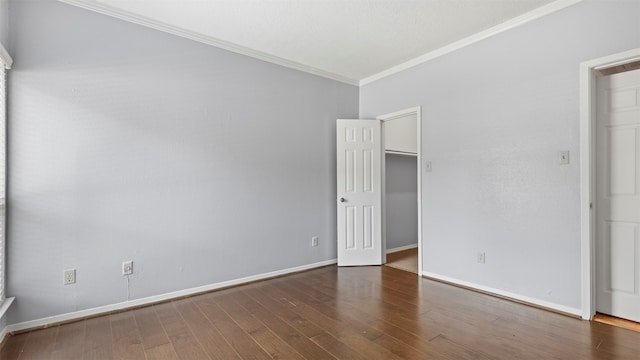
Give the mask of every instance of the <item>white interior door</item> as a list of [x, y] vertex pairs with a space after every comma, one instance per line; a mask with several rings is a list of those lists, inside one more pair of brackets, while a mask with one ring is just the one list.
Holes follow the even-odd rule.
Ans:
[[338, 266], [381, 265], [387, 260], [383, 240], [382, 192], [383, 188], [382, 174], [383, 164], [382, 130], [380, 120], [351, 120], [337, 119], [337, 242]]
[[640, 70], [627, 72], [598, 78], [596, 136], [596, 255], [597, 289], [596, 308], [599, 312], [640, 322]]

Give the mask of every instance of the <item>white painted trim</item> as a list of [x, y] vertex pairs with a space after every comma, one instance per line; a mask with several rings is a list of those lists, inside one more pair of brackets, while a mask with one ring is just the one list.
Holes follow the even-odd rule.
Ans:
[[423, 247], [422, 220], [422, 145], [421, 126], [422, 128], [421, 106], [418, 106], [379, 116], [375, 119], [386, 121], [395, 119], [415, 114], [417, 122], [417, 155], [417, 198], [418, 204], [417, 208], [418, 226], [418, 274], [422, 273], [423, 266], [422, 247]]
[[[8, 297], [10, 298], [5, 298], [5, 299], [0, 306], [0, 319], [2, 319], [5, 315], [10, 306], [13, 302], [15, 299], [15, 297]], [[0, 344], [4, 344], [3, 343], [6, 337], [9, 333], [8, 328], [6, 325], [4, 328], [0, 330]]]
[[403, 246], [398, 247], [386, 250], [386, 254], [390, 254], [393, 253], [407, 250], [417, 248], [418, 246], [417, 242], [416, 244], [414, 244]]
[[393, 150], [385, 150], [385, 154], [401, 155], [406, 156], [417, 156], [417, 153], [412, 152], [408, 152]]
[[113, 17], [150, 28], [168, 33], [220, 48], [229, 51], [293, 69], [315, 75], [352, 85], [358, 86], [359, 82], [357, 79], [353, 79], [334, 73], [309, 66], [256, 50], [192, 31], [184, 29], [156, 20], [111, 7], [93, 0], [58, 0], [64, 3]]
[[1, 331], [0, 329], [0, 344], [4, 344], [3, 343], [8, 335], [9, 335], [8, 327], [4, 327]]
[[5, 314], [15, 299], [15, 297], [8, 297], [4, 299], [4, 300], [0, 305], [0, 318], [2, 318]]
[[595, 144], [594, 137], [595, 133], [596, 103], [596, 86], [594, 70], [622, 64], [640, 60], [640, 47], [631, 50], [580, 63], [580, 194], [581, 252], [581, 294], [582, 318], [590, 320], [596, 312], [595, 291], [595, 256], [594, 221], [592, 215], [591, 202], [596, 206], [594, 193], [595, 189]]
[[521, 295], [502, 290], [489, 287], [449, 277], [429, 272], [423, 272], [422, 276], [446, 282], [481, 291], [487, 293], [519, 301], [568, 314], [579, 316], [581, 315], [581, 310], [576, 308], [569, 307]]
[[212, 37], [184, 29], [156, 20], [111, 7], [107, 5], [94, 0], [58, 0], [61, 2], [137, 24], [203, 43], [233, 52], [279, 65], [356, 86], [362, 86], [426, 62], [500, 33], [553, 13], [580, 2], [584, 0], [558, 0], [488, 29], [393, 67], [363, 79], [355, 79], [299, 63]]
[[13, 62], [12, 58], [11, 57], [8, 52], [0, 42], [0, 61], [5, 65], [3, 66], [7, 69], [11, 69]]
[[321, 267], [336, 264], [338, 259], [329, 260], [276, 271], [207, 285], [177, 291], [143, 298], [114, 304], [107, 305], [49, 317], [8, 325], [3, 332], [12, 332], [25, 330], [35, 328], [46, 327], [50, 325], [113, 312], [155, 303], [223, 288], [240, 285], [252, 282]]
[[383, 71], [360, 80], [358, 85], [362, 86], [392, 75], [434, 59], [460, 49], [513, 28], [517, 27], [544, 16], [551, 14], [578, 3], [584, 0], [557, 0], [547, 5], [540, 7], [522, 15], [509, 20], [503, 23], [450, 44]]

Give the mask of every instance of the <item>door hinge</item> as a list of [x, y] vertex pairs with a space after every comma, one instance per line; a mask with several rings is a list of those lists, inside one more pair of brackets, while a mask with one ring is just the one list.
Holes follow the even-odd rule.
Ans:
[[593, 203], [590, 203], [590, 207], [588, 208], [593, 209]]

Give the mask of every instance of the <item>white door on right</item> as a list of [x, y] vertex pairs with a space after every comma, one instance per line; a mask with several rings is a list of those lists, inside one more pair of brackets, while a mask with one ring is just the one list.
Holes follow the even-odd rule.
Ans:
[[597, 289], [596, 308], [598, 312], [640, 322], [640, 70], [636, 70], [597, 78], [596, 163], [596, 252]]

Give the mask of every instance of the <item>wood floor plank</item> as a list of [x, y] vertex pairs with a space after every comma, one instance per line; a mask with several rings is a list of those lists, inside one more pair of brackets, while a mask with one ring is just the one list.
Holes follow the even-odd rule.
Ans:
[[271, 357], [237, 324], [215, 303], [215, 300], [205, 299], [200, 299], [194, 303], [209, 320], [223, 335], [229, 343], [241, 357], [253, 359], [271, 359]]
[[[336, 300], [336, 304], [328, 303], [327, 306], [334, 306], [342, 308], [346, 312], [363, 321], [373, 329], [397, 340], [409, 347], [414, 348], [424, 354], [424, 358], [434, 358], [441, 359], [450, 358], [455, 359], [455, 357], [449, 357], [436, 350], [429, 340], [440, 335], [439, 328], [433, 326], [425, 327], [421, 327], [419, 323], [413, 320], [407, 319], [382, 311], [379, 307], [365, 303], [352, 304], [343, 300]], [[385, 343], [385, 336], [380, 336], [373, 341], [379, 343]]]
[[453, 342], [462, 345], [462, 352], [468, 348], [483, 349], [488, 349], [490, 353], [495, 349], [500, 349], [500, 358], [507, 359], [535, 358], [544, 359], [549, 357], [544, 348], [537, 346], [533, 346], [522, 342], [516, 337], [506, 332], [500, 331], [496, 333], [490, 330], [496, 331], [498, 327], [491, 327], [490, 323], [476, 324], [471, 324], [450, 316], [446, 313], [442, 313], [439, 311], [433, 311], [424, 315], [425, 319], [443, 328], [442, 335]]
[[19, 357], [19, 359], [28, 360], [35, 359], [37, 360], [48, 359], [55, 347], [55, 340], [60, 327], [58, 325], [50, 328], [35, 331], [29, 336]]
[[240, 359], [240, 355], [235, 351], [220, 332], [204, 315], [200, 310], [192, 301], [192, 299], [184, 299], [174, 302], [174, 305], [200, 344], [202, 345], [205, 352], [210, 358], [223, 360], [230, 359]]
[[[343, 299], [324, 304], [331, 307], [342, 308], [344, 313], [348, 313], [363, 321], [373, 329], [383, 335], [379, 336], [368, 330], [367, 334], [372, 333], [374, 337], [373, 341], [388, 348], [397, 355], [404, 358], [414, 357], [432, 359], [456, 359], [456, 356], [448, 356], [443, 353], [436, 350], [433, 344], [429, 343], [429, 339], [440, 335], [434, 328], [430, 327], [422, 331], [416, 331], [419, 335], [409, 332], [404, 328], [410, 320], [402, 318], [392, 311], [388, 312], [381, 311], [380, 304], [373, 304], [369, 307], [369, 303], [361, 301], [354, 304]], [[403, 353], [409, 349], [415, 349], [419, 351], [419, 355], [414, 352]], [[418, 328], [418, 324], [414, 322], [410, 328], [414, 329]], [[297, 302], [295, 298], [291, 302]]]
[[[385, 289], [373, 282], [362, 278], [351, 279], [348, 277], [335, 283], [336, 288], [340, 290], [342, 294], [348, 294], [340, 296], [348, 299], [353, 302], [357, 302], [365, 300], [372, 300], [386, 304], [388, 308], [393, 308], [393, 313], [403, 315], [408, 318], [413, 318], [417, 315], [429, 311], [432, 307], [419, 302], [413, 302], [409, 301], [407, 294], [396, 293], [395, 290]], [[287, 286], [293, 291], [298, 290], [302, 290], [311, 295], [308, 289], [313, 289], [313, 287], [301, 281], [296, 284], [295, 280], [279, 286]], [[312, 295], [314, 298], [318, 297]]]
[[0, 359], [18, 359], [23, 350], [25, 344], [28, 338], [33, 332], [28, 332], [15, 335], [9, 335], [4, 346], [0, 350]]
[[353, 349], [337, 339], [333, 336], [327, 333], [323, 333], [316, 336], [311, 339], [311, 340], [330, 353], [338, 359], [368, 360], [369, 358]]
[[298, 331], [310, 339], [325, 332], [322, 329], [312, 322], [291, 310], [286, 304], [288, 299], [284, 298], [280, 299], [282, 301], [271, 300], [267, 297], [262, 297], [262, 292], [266, 290], [264, 286], [257, 286], [245, 290], [245, 293], [251, 295], [253, 299], [259, 298], [259, 301], [253, 300], [255, 302], [263, 309], [267, 309], [272, 313], [292, 326]]
[[281, 359], [486, 359], [640, 359], [640, 333], [601, 323], [580, 320], [480, 293], [423, 278], [389, 267], [341, 267], [330, 266], [212, 292], [156, 305], [9, 336], [0, 350], [0, 360], [29, 359], [240, 359], [244, 358]]
[[[292, 310], [298, 313], [304, 312], [307, 318], [312, 318], [320, 313], [329, 319], [329, 327], [341, 329], [350, 330], [352, 334], [357, 334], [374, 344], [364, 344], [359, 340], [352, 345], [356, 346], [359, 343], [367, 348], [371, 348], [374, 352], [378, 348], [380, 354], [389, 358], [393, 358], [379, 349], [386, 349], [392, 354], [401, 358], [408, 359], [423, 359], [427, 355], [389, 335], [375, 329], [354, 315], [350, 307], [344, 307], [335, 301], [314, 304], [311, 308], [303, 303], [301, 298], [296, 298], [292, 291], [285, 292], [278, 290], [276, 286], [270, 287], [265, 286], [263, 290], [267, 296], [260, 299], [265, 302], [269, 296], [274, 299], [280, 298], [285, 303], [289, 303]], [[344, 338], [336, 333], [326, 330], [332, 335], [342, 340]], [[311, 311], [312, 316], [308, 315], [307, 311]], [[327, 320], [322, 321], [327, 326]]]
[[132, 310], [110, 315], [111, 329], [113, 341], [112, 346], [113, 355], [115, 359], [145, 359], [145, 356], [141, 337], [138, 331], [137, 324]]
[[[405, 304], [406, 308], [402, 308], [398, 305], [384, 302], [376, 295], [372, 295], [367, 298], [363, 298], [362, 296], [346, 297], [341, 296], [336, 298], [339, 303], [343, 305], [351, 305], [352, 308], [361, 309], [366, 309], [371, 313], [377, 314], [382, 318], [391, 318], [397, 323], [404, 327], [412, 329], [417, 329], [420, 327], [415, 315], [415, 311], [407, 310], [411, 305]], [[273, 286], [280, 289], [283, 293], [287, 293], [292, 302], [301, 304], [310, 303], [320, 307], [321, 303], [315, 303], [303, 294], [286, 284], [274, 284]], [[429, 338], [434, 337], [440, 334], [439, 332], [428, 334]], [[348, 292], [358, 291], [352, 287], [348, 287]]]
[[58, 332], [55, 345], [50, 358], [53, 359], [58, 359], [62, 360], [82, 358], [84, 351], [84, 342], [86, 323], [84, 320], [81, 321], [70, 323], [65, 326], [61, 326]]
[[172, 344], [170, 343], [165, 343], [149, 348], [145, 349], [145, 355], [148, 360], [161, 360], [174, 359], [178, 359], [178, 356]]
[[[333, 318], [316, 309], [323, 306], [319, 303], [311, 305], [300, 303], [291, 307], [291, 310], [308, 319], [323, 329], [332, 336], [353, 349], [371, 359], [401, 359], [390, 351], [382, 347], [368, 339], [356, 329], [352, 328], [351, 324], [347, 322]], [[259, 302], [265, 297], [257, 296], [253, 298]]]
[[85, 327], [84, 352], [83, 359], [92, 360], [113, 359], [113, 340], [111, 332], [110, 316], [102, 316], [86, 320]]
[[[290, 323], [263, 306], [248, 295], [245, 291], [252, 291], [251, 287], [246, 287], [244, 292], [233, 293], [233, 298], [252, 314], [266, 324], [269, 324], [269, 329], [295, 349], [299, 353], [308, 359], [334, 359], [333, 355], [328, 352], [313, 342], [302, 332], [309, 329], [308, 324], [304, 324], [302, 328], [297, 328], [295, 323]], [[322, 331], [314, 331], [315, 336], [322, 334]]]
[[474, 350], [474, 349], [455, 343], [443, 335], [440, 335], [435, 338], [430, 340], [431, 345], [437, 349], [440, 355], [438, 356], [461, 360], [492, 360], [494, 358], [484, 354], [481, 349]]
[[273, 358], [278, 359], [303, 359], [305, 358], [284, 341], [276, 335], [263, 323], [252, 315], [241, 305], [235, 301], [231, 295], [227, 295], [217, 298], [217, 304], [246, 332]]
[[[273, 290], [270, 294], [275, 298], [289, 296], [289, 302], [293, 305], [292, 309], [299, 313], [308, 311], [321, 313], [329, 319], [334, 327], [348, 329], [354, 334], [358, 334], [374, 344], [366, 345], [367, 348], [387, 350], [394, 355], [406, 359], [423, 359], [427, 354], [419, 351], [415, 348], [398, 340], [391, 335], [383, 332], [371, 326], [365, 320], [372, 315], [363, 315], [355, 312], [356, 308], [346, 304], [342, 304], [334, 300], [319, 304], [309, 305], [299, 302], [304, 300], [299, 295], [290, 291], [278, 291], [274, 285]], [[386, 354], [386, 351], [377, 351], [388, 359], [393, 357]], [[336, 336], [333, 331], [329, 333]], [[342, 339], [342, 335], [338, 338]]]
[[162, 326], [153, 306], [133, 310], [133, 313], [142, 342], [142, 345], [145, 351], [151, 348], [170, 343], [169, 339]]
[[207, 354], [190, 329], [176, 309], [173, 302], [170, 302], [154, 306], [157, 315], [175, 351], [179, 354], [181, 359], [192, 359], [196, 360], [211, 359]]

